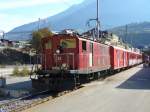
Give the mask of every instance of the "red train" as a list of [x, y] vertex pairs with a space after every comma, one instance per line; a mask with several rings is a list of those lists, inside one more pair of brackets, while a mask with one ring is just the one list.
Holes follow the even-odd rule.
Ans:
[[32, 78], [32, 83], [34, 88], [45, 88], [49, 89], [58, 87], [62, 88], [62, 83], [67, 83], [65, 84], [63, 85], [71, 85], [71, 84], [65, 82], [70, 82], [76, 86], [80, 83], [81, 83], [81, 80], [85, 79], [89, 80], [90, 79], [99, 78], [103, 72], [110, 74], [108, 72], [116, 71], [134, 66], [139, 64], [142, 63], [142, 55], [139, 51], [139, 50], [134, 51], [121, 48], [114, 46], [102, 44], [101, 42], [85, 37], [73, 34], [56, 34], [51, 37], [47, 37], [42, 39], [42, 65], [41, 69], [37, 72], [37, 78]]

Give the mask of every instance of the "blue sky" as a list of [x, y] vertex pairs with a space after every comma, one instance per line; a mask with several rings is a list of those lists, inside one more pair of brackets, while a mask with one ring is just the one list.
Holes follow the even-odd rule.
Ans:
[[82, 2], [84, 0], [0, 0], [0, 30], [4, 30], [6, 32], [16, 27], [30, 22], [37, 21], [39, 17], [40, 18], [42, 19], [56, 14], [65, 10], [74, 4], [78, 4]]

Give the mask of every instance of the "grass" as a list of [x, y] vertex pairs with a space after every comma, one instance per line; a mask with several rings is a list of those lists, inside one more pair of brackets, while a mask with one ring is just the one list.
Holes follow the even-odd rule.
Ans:
[[15, 66], [13, 72], [12, 76], [16, 76], [21, 77], [29, 76], [30, 72], [26, 66], [23, 67], [22, 70], [19, 70], [18, 66]]
[[6, 66], [2, 64], [0, 64], [0, 68], [5, 68]]

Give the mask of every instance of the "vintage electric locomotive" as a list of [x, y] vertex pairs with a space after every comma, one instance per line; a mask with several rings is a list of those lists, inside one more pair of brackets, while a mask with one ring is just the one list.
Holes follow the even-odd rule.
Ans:
[[67, 31], [62, 33], [56, 34], [51, 37], [46, 37], [42, 39], [42, 44], [41, 65], [41, 69], [40, 67], [38, 71], [36, 71], [36, 78], [32, 78], [32, 84], [34, 88], [43, 89], [57, 90], [71, 88], [75, 87], [91, 79], [98, 79], [101, 75], [105, 74], [105, 75], [110, 73], [110, 72], [123, 69], [142, 63], [142, 55], [140, 51], [139, 50], [127, 49], [119, 47], [109, 44], [102, 43], [100, 40], [94, 39], [87, 35], [80, 35], [76, 33], [73, 32], [69, 33]]

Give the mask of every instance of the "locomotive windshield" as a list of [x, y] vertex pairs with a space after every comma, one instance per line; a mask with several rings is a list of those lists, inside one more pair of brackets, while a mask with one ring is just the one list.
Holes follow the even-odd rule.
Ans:
[[74, 39], [61, 39], [60, 44], [61, 47], [64, 48], [76, 48], [76, 40]]

